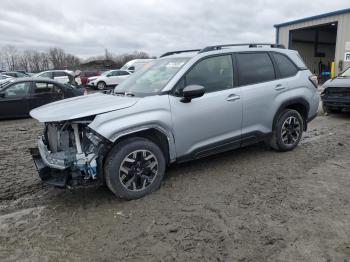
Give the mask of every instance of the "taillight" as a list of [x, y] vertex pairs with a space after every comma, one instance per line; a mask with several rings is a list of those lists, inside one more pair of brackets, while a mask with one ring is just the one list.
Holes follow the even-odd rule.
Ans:
[[313, 75], [309, 76], [309, 79], [316, 89], [317, 87], [318, 89], [318, 79], [316, 75]]

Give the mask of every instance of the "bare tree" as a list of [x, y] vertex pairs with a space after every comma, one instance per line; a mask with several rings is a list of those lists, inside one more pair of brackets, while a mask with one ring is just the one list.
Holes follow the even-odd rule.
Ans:
[[[0, 69], [11, 70], [13, 71], [18, 70], [22, 70], [34, 72], [38, 72], [51, 69], [69, 69], [74, 70], [80, 68], [81, 62], [79, 58], [71, 54], [66, 53], [62, 48], [53, 47], [46, 51], [41, 52], [36, 50], [28, 49], [20, 50], [22, 49], [17, 49], [13, 46], [7, 45], [0, 50]], [[89, 57], [86, 62], [97, 60], [106, 60], [113, 61], [112, 66], [116, 68], [119, 68], [129, 61], [134, 59], [143, 58], [147, 58], [151, 57], [147, 53], [136, 51], [133, 53], [117, 55], [105, 49], [105, 54], [100, 56]]]
[[65, 62], [65, 53], [63, 49], [59, 48], [50, 48], [48, 53], [51, 64], [52, 62], [53, 68], [54, 69], [65, 69], [67, 65], [63, 62]]
[[7, 69], [12, 71], [17, 69], [18, 65], [18, 55], [17, 50], [14, 46], [8, 45], [3, 48], [3, 55], [5, 63], [6, 63]]

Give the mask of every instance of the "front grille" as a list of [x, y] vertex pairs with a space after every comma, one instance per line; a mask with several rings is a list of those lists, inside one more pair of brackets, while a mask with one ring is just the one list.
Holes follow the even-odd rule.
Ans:
[[350, 87], [328, 87], [326, 90], [325, 94], [329, 97], [336, 97], [349, 98], [350, 100]]

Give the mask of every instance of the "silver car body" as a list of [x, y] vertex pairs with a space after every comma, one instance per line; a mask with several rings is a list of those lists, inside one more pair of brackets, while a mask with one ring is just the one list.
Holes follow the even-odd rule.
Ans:
[[[199, 53], [183, 53], [165, 57], [189, 57], [188, 61], [164, 87], [159, 95], [140, 97], [135, 97], [101, 94], [78, 97], [57, 102], [35, 109], [30, 113], [32, 117], [42, 122], [69, 121], [89, 116], [94, 116], [88, 127], [114, 144], [121, 137], [149, 129], [156, 129], [167, 137], [170, 163], [192, 154], [196, 158], [206, 155], [206, 148], [221, 142], [234, 138], [238, 141], [251, 138], [249, 134], [260, 134], [265, 135], [271, 134], [275, 118], [280, 109], [290, 103], [304, 103], [307, 108], [306, 122], [317, 114], [320, 99], [317, 90], [308, 78], [313, 74], [306, 69], [305, 65], [296, 51], [284, 49], [238, 47]], [[181, 103], [179, 98], [168, 93], [186, 72], [202, 58], [222, 54], [231, 54], [237, 52], [277, 52], [287, 55], [300, 69], [295, 76], [256, 84], [234, 87], [230, 89], [205, 94], [189, 103]]]

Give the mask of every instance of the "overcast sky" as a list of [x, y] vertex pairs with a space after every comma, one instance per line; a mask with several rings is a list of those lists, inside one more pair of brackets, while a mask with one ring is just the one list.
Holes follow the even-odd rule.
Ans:
[[66, 51], [84, 58], [90, 56], [103, 54], [105, 48], [115, 53], [132, 52], [136, 50], [147, 52], [152, 55], [157, 55], [170, 50], [200, 48], [208, 45], [217, 44], [247, 42], [275, 42], [275, 33], [274, 24], [305, 17], [350, 7], [350, 0], [335, 0], [329, 1], [315, 0], [311, 1], [299, 0], [273, 0], [269, 1], [257, 0], [253, 1], [231, 0], [138, 0], [131, 1], [125, 0], [60, 0], [56, 1], [46, 0], [0, 0], [0, 46], [11, 44], [21, 48], [30, 48], [43, 50], [53, 46], [62, 48]]

